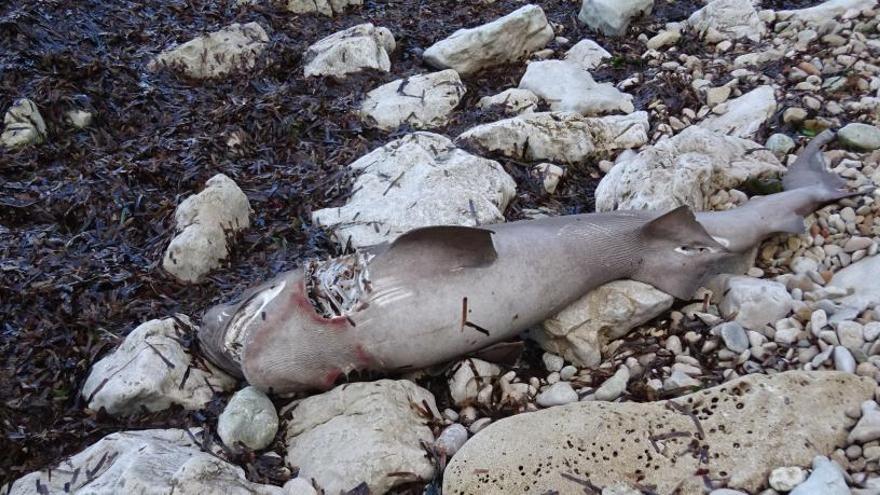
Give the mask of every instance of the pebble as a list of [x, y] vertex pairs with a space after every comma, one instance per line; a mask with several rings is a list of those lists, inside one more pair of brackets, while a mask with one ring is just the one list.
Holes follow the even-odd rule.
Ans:
[[663, 383], [664, 390], [674, 390], [684, 388], [700, 387], [702, 383], [683, 372], [675, 369], [671, 374]]
[[567, 365], [560, 370], [559, 375], [560, 379], [568, 381], [572, 379], [577, 373], [577, 368], [571, 365]]
[[770, 474], [769, 483], [772, 488], [778, 491], [786, 492], [790, 491], [806, 480], [806, 472], [802, 468], [794, 466], [796, 467], [782, 467], [774, 469]]
[[487, 426], [492, 422], [492, 418], [480, 418], [472, 423], [468, 429], [472, 434], [476, 434]]
[[777, 133], [770, 136], [764, 146], [778, 156], [784, 156], [794, 149], [796, 145], [793, 139], [785, 134]]
[[541, 407], [552, 407], [578, 401], [578, 396], [569, 382], [562, 381], [554, 384], [538, 395], [536, 401]]
[[744, 328], [738, 323], [734, 321], [721, 324], [717, 327], [724, 342], [727, 348], [734, 352], [739, 353], [749, 349], [749, 340]]
[[279, 420], [275, 407], [267, 395], [255, 387], [249, 386], [235, 393], [218, 419], [217, 432], [225, 445], [234, 450], [242, 445], [251, 450], [260, 450], [268, 446], [274, 439], [279, 426]]
[[834, 462], [823, 456], [817, 456], [813, 461], [813, 470], [808, 479], [804, 482], [800, 484], [791, 491], [789, 495], [850, 495], [850, 490], [845, 481], [843, 470]]
[[855, 373], [856, 368], [856, 364], [852, 354], [847, 348], [840, 346], [835, 346], [833, 352], [833, 359], [836, 370], [849, 373]]
[[851, 321], [841, 321], [837, 327], [837, 336], [841, 345], [851, 350], [860, 349], [864, 343], [863, 336], [863, 329], [861, 324]]
[[468, 439], [468, 430], [462, 425], [458, 423], [454, 423], [444, 429], [435, 441], [434, 445], [436, 450], [450, 458], [465, 444]]
[[546, 369], [551, 372], [558, 372], [563, 368], [564, 364], [564, 359], [560, 356], [550, 353], [543, 353], [542, 359]]
[[786, 109], [783, 114], [783, 119], [784, 123], [789, 124], [797, 124], [805, 120], [807, 116], [807, 111], [801, 108], [797, 107], [792, 107]]
[[861, 406], [861, 417], [855, 427], [850, 431], [848, 439], [850, 443], [865, 443], [880, 439], [880, 406], [874, 401], [865, 401]]
[[868, 151], [872, 151], [880, 148], [880, 129], [871, 125], [860, 123], [850, 123], [838, 131], [838, 138], [844, 144], [860, 150]]
[[630, 378], [630, 374], [629, 369], [625, 366], [621, 366], [614, 375], [605, 381], [594, 393], [595, 400], [606, 401], [612, 401], [617, 399], [626, 389], [627, 384]]

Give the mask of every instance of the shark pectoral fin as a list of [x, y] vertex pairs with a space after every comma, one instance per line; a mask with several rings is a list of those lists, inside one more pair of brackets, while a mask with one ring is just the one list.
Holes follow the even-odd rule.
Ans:
[[665, 239], [676, 242], [694, 245], [725, 251], [727, 249], [715, 240], [696, 219], [695, 213], [687, 206], [680, 206], [653, 219], [642, 227], [642, 231], [647, 239]]
[[514, 366], [521, 356], [525, 346], [523, 341], [517, 341], [513, 342], [502, 342], [490, 345], [473, 353], [474, 357], [497, 364], [503, 364], [509, 366]]
[[389, 247], [383, 257], [393, 257], [401, 260], [410, 258], [414, 261], [421, 261], [413, 269], [417, 271], [443, 272], [466, 268], [484, 267], [493, 263], [498, 257], [492, 237], [494, 232], [488, 229], [460, 226], [431, 226], [412, 230], [398, 237]]

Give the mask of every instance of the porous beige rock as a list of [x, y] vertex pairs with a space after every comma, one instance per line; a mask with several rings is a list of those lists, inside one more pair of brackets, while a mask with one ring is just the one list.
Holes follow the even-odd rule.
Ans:
[[258, 57], [268, 45], [269, 37], [260, 24], [252, 22], [243, 25], [235, 23], [217, 31], [203, 35], [164, 52], [153, 59], [147, 67], [153, 70], [166, 66], [180, 71], [193, 79], [207, 79], [221, 77], [231, 73], [254, 69]]
[[770, 376], [754, 374], [702, 391], [667, 401], [635, 403], [580, 402], [498, 420], [466, 443], [452, 460], [444, 473], [444, 493], [464, 494], [509, 493], [539, 493], [582, 494], [586, 479], [597, 487], [622, 482], [632, 487], [649, 486], [658, 494], [703, 493], [705, 476], [712, 480], [724, 479], [728, 487], [755, 494], [766, 482], [772, 469], [779, 466], [808, 466], [816, 454], [829, 454], [847, 441], [847, 431], [853, 422], [845, 413], [871, 397], [876, 384], [872, 380], [842, 373], [791, 371]]
[[496, 152], [512, 158], [533, 161], [548, 161], [567, 164], [581, 163], [592, 157], [611, 151], [638, 147], [646, 143], [649, 126], [647, 113], [641, 111], [625, 115], [615, 115], [600, 117], [585, 117], [575, 112], [542, 112], [526, 114], [516, 117], [474, 127], [458, 136], [457, 142], [472, 146], [484, 152]]
[[364, 482], [372, 493], [383, 493], [400, 484], [432, 478], [434, 467], [421, 446], [433, 444], [434, 437], [428, 422], [439, 417], [432, 394], [406, 380], [381, 380], [374, 382], [351, 383], [337, 387], [330, 391], [304, 399], [292, 411], [292, 418], [287, 427], [287, 460], [290, 465], [299, 467], [299, 477], [312, 480], [325, 494], [348, 492]]
[[521, 59], [542, 48], [555, 36], [542, 9], [536, 5], [529, 4], [489, 23], [471, 29], [460, 29], [448, 37], [436, 43], [424, 51], [423, 58], [430, 65], [437, 68], [452, 68], [462, 75], [469, 75], [482, 69]]
[[558, 314], [542, 323], [542, 327], [534, 331], [532, 335], [546, 351], [560, 355], [577, 366], [594, 367], [600, 365], [602, 348], [610, 341], [624, 336], [632, 329], [656, 317], [671, 307], [675, 298], [647, 284], [630, 280], [619, 280], [601, 286], [592, 290]]
[[390, 61], [389, 54], [394, 51], [396, 43], [392, 34], [386, 27], [376, 27], [370, 23], [364, 23], [335, 33], [320, 40], [308, 47], [303, 56], [305, 77], [322, 76], [330, 76], [338, 78], [367, 69], [373, 69], [384, 72], [390, 72]]

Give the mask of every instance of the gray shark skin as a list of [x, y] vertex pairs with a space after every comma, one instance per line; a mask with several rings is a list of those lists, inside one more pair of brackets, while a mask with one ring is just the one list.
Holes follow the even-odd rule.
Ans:
[[410, 231], [390, 244], [321, 262], [312, 262], [247, 291], [238, 303], [215, 306], [206, 312], [199, 335], [203, 350], [214, 363], [265, 391], [280, 393], [330, 389], [340, 376], [355, 371], [402, 372], [436, 365], [504, 341], [554, 315], [592, 289], [619, 278], [645, 282], [679, 298], [689, 299], [708, 278], [727, 269], [762, 239], [776, 232], [802, 232], [804, 216], [820, 205], [849, 195], [840, 179], [825, 170], [819, 147], [834, 136], [823, 133], [807, 146], [786, 177], [784, 192], [750, 200], [747, 204], [732, 211], [694, 214], [684, 206], [668, 212], [626, 211], [587, 214], [505, 223], [477, 228], [452, 226], [427, 227]]

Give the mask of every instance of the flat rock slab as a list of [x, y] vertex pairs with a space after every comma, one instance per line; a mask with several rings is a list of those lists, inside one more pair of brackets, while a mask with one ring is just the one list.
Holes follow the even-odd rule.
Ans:
[[671, 400], [648, 403], [579, 402], [532, 413], [505, 418], [484, 429], [460, 449], [445, 471], [443, 492], [458, 495], [490, 493], [539, 493], [583, 494], [587, 482], [601, 488], [620, 482], [633, 488], [645, 487], [661, 495], [676, 493], [703, 493], [705, 480], [726, 482], [726, 486], [755, 494], [766, 481], [771, 469], [780, 466], [807, 466], [816, 454], [828, 454], [845, 443], [853, 422], [844, 412], [871, 398], [876, 384], [870, 379], [844, 373], [792, 371], [771, 376], [751, 375], [716, 387]]
[[421, 446], [433, 444], [434, 437], [428, 422], [439, 416], [432, 393], [406, 380], [381, 380], [374, 382], [351, 383], [339, 386], [328, 392], [303, 399], [292, 412], [292, 418], [287, 427], [287, 462], [299, 468], [299, 476], [313, 481], [327, 494], [346, 493], [365, 482], [371, 493], [385, 493], [393, 487], [404, 483], [431, 479], [435, 468]]
[[762, 125], [776, 112], [777, 106], [773, 86], [761, 86], [732, 100], [726, 102], [727, 108], [726, 113], [708, 118], [700, 123], [701, 127], [724, 134], [744, 138], [750, 138], [754, 136]]
[[539, 6], [530, 4], [496, 20], [474, 28], [459, 30], [425, 50], [423, 56], [426, 63], [437, 68], [451, 68], [463, 75], [468, 75], [486, 68], [522, 59], [545, 46], [554, 36], [553, 29], [549, 24], [543, 11]]
[[791, 21], [798, 21], [810, 24], [819, 24], [833, 18], [838, 17], [851, 10], [859, 11], [876, 7], [878, 3], [877, 0], [828, 0], [812, 7], [802, 9], [777, 11], [776, 16], [778, 20]]
[[588, 39], [583, 39], [570, 48], [565, 55], [564, 60], [580, 67], [585, 70], [591, 70], [602, 64], [604, 60], [612, 58], [612, 55], [595, 41]]
[[181, 325], [190, 325], [187, 316], [179, 315], [175, 318], [158, 319], [145, 322], [133, 330], [116, 350], [95, 363], [83, 386], [82, 394], [91, 409], [96, 411], [103, 408], [112, 415], [134, 414], [143, 410], [160, 411], [177, 404], [191, 410], [200, 409], [212, 399], [215, 391], [228, 390], [235, 386], [236, 380], [207, 364], [205, 370], [193, 364], [191, 355], [181, 346], [180, 341], [185, 335]]
[[547, 102], [552, 111], [572, 111], [588, 116], [592, 116], [610, 113], [630, 113], [634, 111], [632, 96], [620, 91], [610, 83], [596, 83], [588, 72], [575, 63], [559, 60], [548, 60], [530, 63], [519, 84], [520, 88], [530, 90]]
[[330, 76], [338, 78], [367, 69], [372, 69], [384, 72], [390, 72], [390, 61], [389, 54], [395, 50], [395, 41], [391, 32], [383, 27], [377, 27], [369, 23], [354, 26], [326, 37], [311, 45], [305, 52], [303, 56], [305, 77], [322, 76]]
[[499, 108], [506, 114], [511, 115], [516, 115], [534, 112], [540, 102], [540, 98], [531, 91], [525, 89], [511, 88], [495, 95], [483, 97], [479, 101], [477, 106], [482, 109]]
[[442, 71], [412, 76], [387, 83], [367, 93], [359, 112], [362, 118], [367, 124], [385, 130], [392, 130], [404, 124], [420, 129], [428, 129], [443, 126], [466, 92], [466, 88], [455, 70], [450, 69]]
[[457, 141], [485, 152], [494, 153], [521, 160], [573, 164], [582, 163], [592, 157], [615, 150], [635, 148], [643, 145], [648, 141], [647, 133], [649, 129], [647, 112], [640, 111], [627, 115], [617, 115], [601, 117], [585, 117], [575, 112], [546, 112], [532, 113], [475, 127], [458, 136]]
[[254, 21], [243, 25], [235, 23], [217, 31], [203, 35], [162, 53], [149, 63], [151, 71], [166, 66], [180, 71], [189, 77], [196, 79], [207, 79], [220, 77], [236, 72], [241, 72], [255, 68], [257, 57], [268, 47], [269, 38], [263, 27]]
[[1, 492], [8, 495], [79, 494], [162, 494], [195, 495], [218, 493], [238, 495], [287, 495], [286, 491], [280, 487], [249, 482], [241, 468], [228, 463], [203, 450], [192, 440], [200, 435], [199, 431], [187, 432], [181, 429], [125, 431], [110, 434], [49, 470], [31, 473], [15, 482], [9, 491], [4, 487]]
[[362, 247], [389, 241], [414, 228], [435, 225], [465, 225], [490, 224], [504, 221], [503, 211], [515, 194], [516, 183], [497, 162], [473, 155], [456, 147], [448, 138], [434, 133], [418, 132], [401, 138], [371, 152], [348, 166], [359, 174], [353, 186], [354, 193], [343, 207], [316, 210], [312, 217], [314, 222], [331, 230], [338, 243], [345, 245], [350, 242], [353, 247]]
[[617, 164], [602, 180], [596, 190], [596, 211], [612, 211], [618, 209], [645, 209], [668, 210], [685, 204], [700, 212], [709, 208], [709, 198], [719, 191], [733, 188], [752, 178], [762, 178], [781, 174], [785, 170], [773, 153], [762, 149], [761, 145], [752, 141], [732, 136], [727, 136], [696, 126], [691, 126], [673, 137], [662, 139], [630, 159]]

